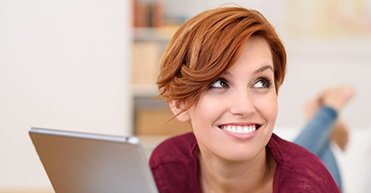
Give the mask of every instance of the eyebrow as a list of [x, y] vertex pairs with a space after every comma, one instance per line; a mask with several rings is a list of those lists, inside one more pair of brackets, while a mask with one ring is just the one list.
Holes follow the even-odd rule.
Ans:
[[264, 71], [269, 69], [273, 72], [274, 72], [273, 67], [270, 65], [266, 65], [262, 67], [255, 71], [253, 74], [258, 74]]
[[[264, 71], [270, 69], [273, 73], [274, 71], [274, 70], [272, 66], [270, 65], [265, 65], [261, 67], [260, 68], [253, 72], [253, 76], [254, 75], [264, 72]], [[230, 76], [234, 76], [228, 71], [227, 71], [223, 73], [223, 75]]]

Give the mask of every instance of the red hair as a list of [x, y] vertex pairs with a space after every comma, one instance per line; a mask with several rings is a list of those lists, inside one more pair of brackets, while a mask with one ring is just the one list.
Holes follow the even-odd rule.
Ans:
[[286, 53], [283, 44], [272, 26], [258, 11], [250, 10], [240, 7], [221, 7], [203, 12], [192, 18], [183, 25], [179, 29], [172, 38], [160, 60], [160, 73], [157, 82], [160, 93], [158, 97], [162, 97], [168, 102], [175, 100], [177, 103], [187, 101], [187, 105], [182, 112], [196, 104], [200, 97], [202, 92], [208, 89], [209, 85], [213, 82], [236, 62], [242, 52], [247, 41], [252, 35], [263, 38], [269, 44], [272, 55], [274, 67], [274, 80], [276, 91], [277, 92], [284, 79], [286, 66]]

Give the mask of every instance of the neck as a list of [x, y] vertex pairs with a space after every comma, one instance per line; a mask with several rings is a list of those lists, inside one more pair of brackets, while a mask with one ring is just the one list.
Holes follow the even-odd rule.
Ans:
[[210, 155], [206, 152], [204, 153], [201, 148], [199, 151], [195, 152], [199, 162], [199, 181], [202, 192], [222, 193], [227, 192], [272, 192], [273, 180], [274, 172], [276, 164], [269, 150], [264, 149], [254, 160], [242, 161], [235, 161], [225, 160], [216, 156]]

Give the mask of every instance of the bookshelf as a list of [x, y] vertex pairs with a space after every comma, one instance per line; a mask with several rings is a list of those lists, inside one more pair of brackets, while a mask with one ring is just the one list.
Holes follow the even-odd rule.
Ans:
[[156, 80], [159, 73], [159, 62], [162, 54], [171, 38], [179, 27], [185, 21], [184, 16], [170, 16], [166, 12], [166, 2], [161, 0], [133, 0], [134, 12], [133, 22], [132, 67], [132, 85], [134, 104], [134, 135], [166, 136], [179, 134], [191, 130], [187, 123], [181, 123], [175, 119], [168, 121], [174, 116], [165, 102], [160, 100], [153, 100], [159, 93], [156, 83]]

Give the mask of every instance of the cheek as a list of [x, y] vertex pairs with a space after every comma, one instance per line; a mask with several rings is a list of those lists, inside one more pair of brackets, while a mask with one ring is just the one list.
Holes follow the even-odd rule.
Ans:
[[201, 96], [197, 104], [191, 109], [190, 113], [192, 125], [196, 126], [196, 124], [198, 125], [203, 123], [207, 123], [209, 124], [214, 122], [220, 115], [223, 110], [222, 104], [220, 99], [219, 98], [214, 96], [204, 95], [205, 96]]
[[275, 94], [271, 94], [264, 97], [261, 97], [256, 100], [256, 106], [255, 106], [259, 112], [261, 112], [266, 118], [267, 119], [274, 121], [275, 121], [278, 113], [278, 104], [277, 97]]

